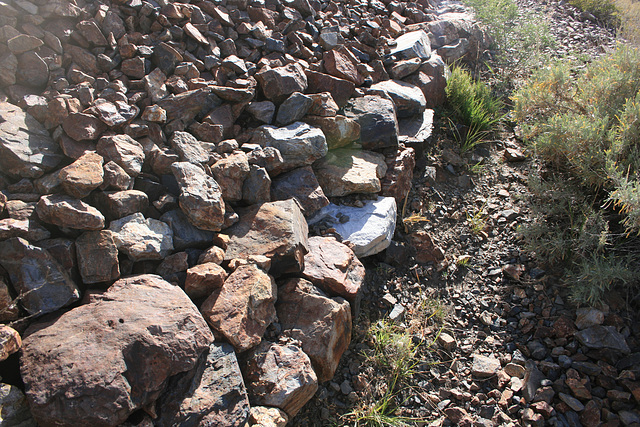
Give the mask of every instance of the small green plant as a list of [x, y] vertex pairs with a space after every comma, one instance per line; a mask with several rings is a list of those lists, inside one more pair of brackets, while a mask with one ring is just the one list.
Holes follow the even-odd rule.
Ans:
[[471, 231], [474, 234], [479, 234], [486, 228], [488, 216], [484, 212], [484, 206], [475, 212], [471, 214], [467, 211], [465, 215]]
[[619, 11], [615, 0], [569, 0], [569, 4], [574, 6], [593, 15], [602, 21], [612, 26], [617, 26], [621, 23], [618, 17]]
[[460, 143], [462, 151], [466, 151], [483, 141], [484, 138], [503, 117], [501, 110], [504, 105], [499, 99], [493, 97], [488, 86], [480, 82], [474, 81], [470, 73], [461, 67], [457, 66], [452, 69], [451, 75], [447, 82], [446, 92], [448, 104], [456, 123], [459, 123], [467, 127], [461, 132], [450, 119], [451, 126]]

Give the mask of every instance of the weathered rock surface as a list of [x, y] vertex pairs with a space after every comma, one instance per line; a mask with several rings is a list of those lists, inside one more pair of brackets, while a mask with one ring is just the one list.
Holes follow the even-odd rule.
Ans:
[[413, 173], [415, 166], [415, 149], [408, 147], [399, 147], [399, 150], [394, 154], [389, 154], [384, 157], [387, 165], [387, 170], [383, 179], [381, 179], [382, 195], [396, 198], [396, 206], [402, 206], [405, 198], [411, 189], [413, 180]]
[[352, 118], [358, 122], [361, 128], [360, 142], [365, 149], [371, 150], [397, 146], [399, 128], [394, 103], [389, 99], [373, 95], [366, 95], [366, 96], [352, 99], [345, 107], [344, 112], [345, 116]]
[[112, 231], [106, 230], [99, 231], [89, 231], [84, 233], [75, 240], [79, 270], [83, 283], [88, 284], [106, 282], [118, 279], [120, 275], [118, 256], [118, 248], [114, 239]]
[[266, 98], [272, 101], [279, 103], [283, 101], [290, 95], [295, 92], [304, 92], [307, 87], [307, 78], [301, 65], [297, 63], [293, 63], [282, 67], [278, 67], [261, 71], [255, 76], [259, 83]]
[[117, 220], [112, 221], [109, 226], [109, 230], [113, 233], [113, 238], [119, 251], [125, 254], [133, 261], [154, 260], [160, 260], [167, 256], [173, 249], [173, 236], [172, 229], [164, 222], [150, 218], [146, 218], [140, 213], [136, 213]]
[[92, 191], [100, 186], [103, 182], [104, 174], [103, 165], [104, 159], [99, 155], [93, 152], [87, 152], [70, 165], [61, 169], [59, 175], [60, 183], [65, 192], [71, 196], [80, 199], [86, 197]]
[[158, 419], [154, 421], [154, 425], [163, 426], [179, 426], [192, 427], [207, 425], [211, 426], [230, 427], [240, 426], [249, 417], [249, 402], [243, 380], [233, 347], [224, 343], [213, 343], [200, 357], [195, 368], [183, 374], [178, 375], [170, 379], [165, 392], [158, 401]]
[[273, 181], [271, 185], [271, 200], [286, 200], [294, 197], [299, 203], [306, 218], [310, 217], [323, 207], [329, 204], [329, 201], [322, 190], [311, 167], [307, 166], [278, 175]]
[[254, 136], [254, 141], [264, 147], [275, 147], [281, 154], [284, 161], [284, 166], [286, 170], [290, 170], [299, 167], [310, 165], [315, 161], [325, 156], [328, 149], [325, 137], [321, 130], [302, 122], [296, 122], [285, 127], [278, 128], [274, 126], [265, 125], [259, 128]]
[[412, 84], [401, 81], [393, 80], [386, 80], [372, 85], [368, 92], [372, 94], [381, 94], [389, 96], [395, 104], [397, 117], [400, 118], [410, 117], [422, 113], [426, 107], [426, 99], [419, 87]]
[[185, 282], [185, 292], [193, 299], [207, 297], [217, 289], [222, 287], [228, 275], [224, 269], [218, 264], [211, 262], [200, 264], [188, 269]]
[[93, 302], [76, 308], [55, 319], [44, 320], [31, 326], [25, 334], [21, 364], [21, 372], [26, 385], [26, 392], [34, 418], [43, 425], [59, 424], [64, 425], [76, 424], [78, 420], [100, 426], [116, 425], [125, 421], [132, 412], [154, 402], [165, 388], [169, 377], [194, 369], [201, 355], [213, 341], [213, 336], [196, 308], [182, 290], [153, 275], [143, 275], [119, 280], [103, 294], [93, 296]]
[[22, 307], [30, 314], [38, 316], [55, 311], [78, 300], [80, 296], [76, 283], [70, 277], [67, 272], [51, 255], [47, 250], [32, 245], [22, 238], [12, 238], [0, 243], [0, 264], [8, 273], [12, 284], [17, 293]]
[[214, 178], [206, 174], [204, 170], [200, 167], [187, 162], [177, 162], [172, 164], [171, 168], [180, 188], [180, 207], [189, 219], [193, 225], [200, 229], [212, 231], [219, 231], [224, 224], [225, 206], [222, 196], [222, 192], [220, 187]]
[[3, 279], [0, 279], [0, 322], [7, 322], [12, 321], [18, 319], [19, 315], [18, 301], [13, 299], [9, 288]]
[[330, 151], [324, 158], [316, 162], [313, 166], [314, 171], [321, 188], [328, 197], [343, 196], [356, 193], [377, 193], [381, 191], [380, 178], [385, 177], [387, 166], [383, 155], [365, 150], [343, 148]]
[[22, 341], [19, 333], [14, 329], [9, 326], [5, 325], [0, 325], [0, 362], [6, 360], [10, 355], [19, 351], [22, 345]]
[[264, 341], [248, 354], [245, 363], [242, 367], [247, 388], [252, 404], [257, 405], [274, 406], [283, 410], [292, 418], [315, 393], [318, 387], [317, 378], [308, 356], [302, 351], [297, 343], [291, 341], [275, 343]]
[[36, 220], [24, 219], [5, 218], [5, 219], [0, 220], [0, 240], [4, 240], [15, 237], [21, 237], [31, 242], [35, 242], [50, 238], [51, 233]]
[[7, 426], [24, 427], [36, 427], [37, 425], [32, 417], [26, 397], [18, 387], [0, 382], [0, 422]]
[[243, 152], [238, 150], [232, 153], [226, 157], [216, 162], [211, 168], [212, 173], [216, 181], [221, 187], [223, 199], [228, 202], [237, 202], [243, 199], [243, 184], [250, 172], [250, 168], [247, 155]]
[[285, 427], [289, 419], [286, 413], [279, 408], [271, 407], [253, 406], [250, 411], [249, 418], [247, 422], [247, 426], [281, 427]]
[[344, 147], [360, 139], [360, 125], [354, 119], [339, 115], [333, 116], [308, 116], [304, 118], [305, 122], [320, 129], [326, 137], [327, 145], [329, 150]]
[[179, 208], [165, 213], [159, 219], [168, 224], [171, 228], [173, 232], [173, 244], [175, 250], [180, 251], [189, 248], [203, 248], [211, 245], [213, 238], [213, 232], [202, 230], [192, 225], [185, 214]]
[[128, 135], [115, 135], [113, 136], [103, 136], [98, 142], [96, 149], [97, 153], [103, 156], [106, 162], [113, 161], [125, 170], [130, 176], [135, 177], [140, 173], [145, 159], [145, 155], [142, 146], [138, 142]]
[[105, 216], [107, 220], [117, 219], [135, 213], [142, 213], [146, 211], [149, 206], [149, 200], [147, 194], [138, 190], [125, 190], [123, 191], [116, 191], [96, 192], [92, 198], [94, 204]]
[[56, 225], [62, 227], [85, 230], [99, 230], [105, 227], [105, 219], [101, 212], [95, 208], [80, 200], [61, 195], [51, 195], [49, 196], [42, 196], [38, 202], [36, 209], [38, 216], [43, 222]]
[[431, 55], [431, 44], [427, 33], [421, 30], [409, 32], [395, 39], [396, 45], [391, 51], [390, 54], [396, 56], [401, 59], [408, 59], [415, 58], [428, 59]]
[[170, 143], [172, 147], [180, 157], [182, 161], [196, 164], [201, 163], [208, 163], [210, 156], [204, 149], [195, 137], [189, 133], [180, 131], [177, 131], [171, 136]]
[[274, 305], [277, 295], [277, 289], [274, 279], [254, 263], [250, 263], [238, 267], [226, 280], [220, 289], [211, 294], [200, 307], [205, 319], [215, 330], [226, 338], [234, 347], [239, 352], [245, 351], [259, 344], [266, 329], [275, 319], [276, 312]]
[[300, 272], [304, 267], [304, 256], [308, 251], [308, 228], [307, 223], [297, 203], [293, 200], [276, 201], [237, 210], [241, 220], [225, 231], [231, 238], [224, 259], [229, 261], [236, 258], [245, 258], [251, 255], [264, 255], [271, 259], [271, 266], [270, 273], [276, 277], [289, 272]]
[[317, 287], [305, 279], [296, 278], [289, 280], [278, 288], [278, 302], [276, 306], [278, 317], [283, 329], [283, 333], [301, 342], [303, 351], [308, 355], [313, 365], [319, 382], [330, 380], [333, 376], [343, 353], [347, 348], [351, 340], [352, 319], [349, 303], [341, 297], [329, 298]]

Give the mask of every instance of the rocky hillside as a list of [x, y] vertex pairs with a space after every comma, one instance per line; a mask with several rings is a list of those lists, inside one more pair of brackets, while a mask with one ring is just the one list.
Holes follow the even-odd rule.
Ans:
[[179, 2], [128, 0], [108, 2], [53, 0], [9, 0], [0, 3], [0, 305], [1, 425], [181, 425], [285, 425], [327, 380], [331, 380], [350, 339], [362, 296], [365, 270], [359, 259], [384, 251], [393, 239], [397, 216], [411, 187], [416, 152], [431, 135], [433, 108], [443, 103], [448, 63], [477, 57], [486, 37], [460, 4], [422, 0], [414, 3], [370, 1], [244, 0]]

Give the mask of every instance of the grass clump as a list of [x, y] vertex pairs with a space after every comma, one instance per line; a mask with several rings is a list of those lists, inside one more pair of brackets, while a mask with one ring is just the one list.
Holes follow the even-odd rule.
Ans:
[[590, 13], [602, 21], [610, 25], [615, 26], [619, 25], [619, 18], [618, 20], [619, 11], [615, 0], [569, 0], [568, 3], [583, 11]]
[[503, 117], [501, 110], [504, 106], [502, 102], [493, 96], [489, 87], [483, 83], [474, 81], [470, 73], [461, 67], [453, 67], [446, 89], [447, 101], [454, 121], [465, 126], [462, 132], [456, 131], [463, 151], [467, 151], [482, 141], [491, 130]]
[[515, 117], [522, 127], [523, 136], [547, 169], [531, 188], [536, 196], [539, 220], [522, 231], [533, 250], [552, 262], [562, 262], [570, 269], [566, 280], [572, 287], [576, 301], [596, 302], [613, 284], [633, 284], [632, 276], [638, 277], [637, 263], [619, 248], [640, 234], [640, 51], [630, 48], [620, 48], [616, 52], [589, 65], [583, 73], [576, 73], [566, 64], [558, 64], [539, 71], [515, 96]]

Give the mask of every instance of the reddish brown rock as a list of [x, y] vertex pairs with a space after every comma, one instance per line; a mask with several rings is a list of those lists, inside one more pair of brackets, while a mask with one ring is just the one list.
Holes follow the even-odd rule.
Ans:
[[313, 100], [313, 104], [308, 112], [309, 115], [314, 116], [318, 116], [329, 117], [337, 115], [339, 108], [332, 96], [330, 92], [320, 92], [322, 93], [309, 94], [309, 97]]
[[255, 75], [259, 83], [266, 98], [277, 103], [284, 101], [288, 96], [295, 92], [304, 92], [307, 88], [307, 78], [301, 65], [297, 63], [293, 63], [282, 67], [278, 67], [270, 69], [262, 70]]
[[337, 197], [357, 193], [378, 193], [381, 189], [380, 178], [385, 175], [387, 168], [383, 155], [370, 151], [355, 149], [342, 148], [330, 151], [324, 158], [314, 163], [313, 168], [319, 183], [327, 197]]
[[125, 170], [116, 163], [112, 161], [108, 161], [103, 167], [104, 173], [103, 184], [99, 187], [103, 190], [124, 190], [129, 189], [133, 182], [133, 178], [127, 174]]
[[306, 73], [308, 84], [308, 93], [316, 93], [329, 92], [332, 96], [335, 102], [340, 108], [344, 107], [355, 90], [355, 86], [353, 82], [326, 74], [307, 70]]
[[101, 137], [96, 148], [98, 154], [105, 158], [105, 162], [113, 161], [125, 170], [127, 174], [133, 177], [137, 176], [141, 171], [145, 158], [145, 154], [141, 144], [126, 134]]
[[43, 41], [35, 37], [28, 35], [24, 34], [20, 34], [12, 38], [7, 41], [7, 45], [13, 54], [18, 55], [31, 50], [34, 50], [43, 45]]
[[7, 322], [15, 320], [19, 317], [18, 301], [13, 299], [8, 286], [2, 278], [0, 278], [0, 322]]
[[6, 218], [1, 220], [0, 221], [0, 241], [15, 237], [20, 237], [32, 242], [36, 242], [41, 240], [48, 239], [51, 235], [49, 231], [41, 225], [38, 221], [29, 219], [22, 219]]
[[250, 398], [253, 404], [278, 407], [288, 414], [289, 418], [293, 418], [304, 405], [315, 393], [318, 387], [317, 378], [308, 356], [300, 349], [299, 344], [294, 341], [282, 341], [278, 343], [263, 341], [259, 346], [250, 352], [242, 369]]
[[208, 262], [194, 266], [187, 270], [185, 285], [185, 292], [193, 299], [207, 297], [217, 289], [221, 288], [227, 278], [227, 273], [221, 266], [213, 262]]
[[37, 205], [36, 210], [38, 216], [43, 222], [56, 225], [62, 227], [85, 230], [99, 230], [105, 227], [105, 217], [95, 208], [77, 199], [61, 195], [50, 195], [41, 197]]
[[437, 263], [444, 260], [444, 253], [442, 249], [434, 243], [430, 235], [424, 231], [417, 231], [412, 233], [410, 237], [411, 245], [416, 249], [416, 260], [421, 263], [432, 262]]
[[131, 413], [154, 402], [166, 386], [166, 380], [175, 375], [193, 369], [201, 355], [213, 341], [213, 336], [198, 311], [181, 289], [164, 281], [159, 276], [143, 275], [119, 280], [103, 294], [94, 296], [92, 302], [69, 311], [57, 318], [32, 325], [25, 335], [21, 363], [21, 371], [33, 415], [40, 425], [69, 425], [81, 420], [96, 426], [117, 425], [125, 421]]
[[62, 187], [66, 193], [79, 199], [86, 197], [92, 191], [102, 184], [104, 176], [103, 166], [104, 158], [98, 154], [93, 152], [87, 152], [70, 165], [60, 170], [59, 177]]
[[309, 252], [305, 257], [305, 267], [302, 272], [302, 276], [330, 295], [337, 295], [346, 299], [353, 305], [357, 305], [360, 297], [360, 292], [364, 283], [365, 275], [365, 268], [350, 248], [331, 237], [314, 236], [309, 238]]
[[212, 173], [215, 179], [221, 187], [223, 199], [228, 202], [236, 202], [242, 200], [243, 196], [243, 184], [250, 172], [250, 168], [247, 155], [243, 152], [238, 150], [232, 153], [226, 157], [216, 162], [211, 168]]
[[405, 198], [409, 192], [412, 186], [413, 175], [413, 171], [415, 167], [415, 150], [410, 147], [405, 147], [401, 146], [396, 153], [384, 156], [387, 166], [387, 171], [385, 175], [381, 180], [382, 191], [382, 195], [395, 198], [398, 206], [403, 206]]
[[220, 289], [209, 296], [201, 308], [204, 317], [211, 326], [231, 343], [237, 351], [241, 352], [249, 349], [259, 344], [269, 324], [274, 321], [276, 312], [274, 305], [276, 298], [277, 288], [275, 282], [271, 276], [254, 264], [247, 264], [239, 267], [228, 277]]
[[355, 85], [360, 86], [365, 80], [356, 68], [357, 61], [349, 51], [346, 48], [342, 47], [341, 48], [328, 51], [323, 54], [323, 63], [327, 73], [335, 77], [353, 82]]
[[590, 400], [585, 406], [584, 410], [580, 414], [580, 421], [584, 427], [596, 427], [601, 425], [601, 408], [595, 400]]
[[333, 376], [343, 353], [347, 348], [351, 340], [352, 321], [350, 307], [347, 301], [340, 297], [329, 298], [318, 288], [310, 282], [297, 278], [289, 280], [278, 289], [278, 302], [276, 306], [278, 317], [283, 329], [283, 333], [301, 342], [303, 351], [308, 355], [314, 367], [319, 382], [330, 380]]
[[107, 129], [107, 125], [103, 123], [100, 119], [90, 114], [82, 113], [71, 113], [62, 121], [62, 126], [68, 136], [77, 141], [90, 141], [97, 140], [103, 132]]
[[187, 162], [177, 162], [172, 164], [171, 168], [180, 188], [180, 207], [193, 225], [203, 230], [218, 231], [223, 227], [225, 216], [225, 206], [222, 195], [222, 191], [217, 182], [200, 167]]
[[120, 276], [118, 257], [118, 250], [111, 231], [107, 230], [91, 231], [84, 233], [76, 239], [76, 249], [80, 274], [84, 283], [87, 284], [107, 282], [118, 279]]
[[0, 362], [6, 360], [8, 356], [19, 351], [22, 345], [22, 341], [20, 336], [18, 332], [12, 328], [6, 325], [0, 325]]
[[297, 203], [293, 199], [283, 201], [276, 201], [237, 210], [241, 220], [225, 231], [230, 237], [229, 245], [225, 254], [225, 260], [231, 260], [237, 258], [245, 258], [251, 255], [264, 255], [271, 258], [272, 266], [270, 271], [272, 275], [277, 276], [290, 272], [301, 272], [304, 267], [304, 256], [308, 251], [308, 228], [307, 223]]
[[105, 216], [107, 220], [111, 220], [116, 219], [139, 212], [144, 213], [149, 205], [148, 195], [143, 192], [138, 190], [123, 190], [125, 191], [107, 192], [96, 192], [92, 198], [94, 204]]

